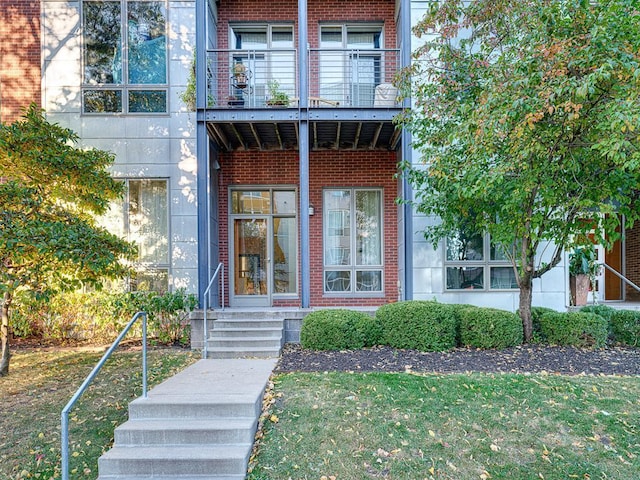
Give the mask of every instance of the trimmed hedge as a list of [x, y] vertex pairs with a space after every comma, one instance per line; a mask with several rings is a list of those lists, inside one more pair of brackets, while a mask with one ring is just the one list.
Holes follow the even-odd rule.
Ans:
[[523, 327], [520, 317], [514, 313], [493, 308], [472, 307], [459, 309], [460, 321], [460, 341], [463, 346], [486, 349], [493, 348], [506, 348], [522, 344], [523, 338]]
[[613, 337], [616, 342], [632, 346], [636, 346], [640, 345], [640, 311], [624, 310], [613, 310], [610, 317], [610, 326]]
[[599, 315], [607, 320], [611, 320], [612, 315], [616, 312], [616, 309], [605, 305], [590, 305], [582, 307], [579, 312], [589, 313], [593, 313]]
[[584, 312], [560, 312], [544, 314], [541, 319], [541, 324], [542, 332], [546, 339], [550, 344], [571, 346], [593, 348], [598, 348], [603, 347], [606, 343], [608, 332], [608, 321], [601, 316], [594, 313]]
[[314, 350], [329, 350], [356, 349], [374, 345], [380, 342], [381, 329], [376, 320], [366, 313], [343, 309], [325, 309], [315, 311], [307, 315], [303, 321], [300, 334], [300, 340], [302, 347]]
[[376, 318], [383, 329], [382, 340], [384, 344], [395, 348], [412, 349], [423, 351], [444, 351], [456, 347], [458, 324], [457, 316], [454, 310], [450, 305], [429, 301], [404, 301], [381, 306], [376, 313]]

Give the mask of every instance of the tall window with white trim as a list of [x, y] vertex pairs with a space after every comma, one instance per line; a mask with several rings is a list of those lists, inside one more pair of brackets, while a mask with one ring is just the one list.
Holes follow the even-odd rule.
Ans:
[[345, 188], [343, 189], [325, 189], [323, 196], [324, 247], [324, 292], [346, 294], [381, 293], [383, 289], [383, 254], [382, 191], [377, 189]]

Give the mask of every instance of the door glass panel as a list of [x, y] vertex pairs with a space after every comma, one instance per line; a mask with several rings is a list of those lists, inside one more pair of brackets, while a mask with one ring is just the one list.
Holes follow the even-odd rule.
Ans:
[[274, 293], [295, 293], [297, 284], [296, 275], [296, 225], [295, 218], [279, 218], [277, 217], [273, 219], [273, 233], [274, 265], [273, 269], [274, 281]]
[[234, 235], [236, 260], [234, 263], [235, 295], [267, 295], [267, 223], [265, 219], [236, 219], [234, 223]]

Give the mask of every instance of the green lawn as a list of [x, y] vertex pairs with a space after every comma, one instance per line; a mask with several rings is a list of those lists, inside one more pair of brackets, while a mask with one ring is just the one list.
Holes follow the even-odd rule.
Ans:
[[[60, 417], [61, 411], [103, 354], [105, 349], [65, 349], [35, 350], [30, 349], [16, 351], [11, 360], [10, 376], [0, 378], [0, 404], [2, 408], [0, 419], [0, 478], [4, 480], [60, 478]], [[97, 458], [111, 445], [114, 427], [127, 419], [127, 404], [142, 393], [141, 354], [139, 350], [115, 352], [96, 379], [95, 384], [88, 389], [72, 411], [70, 417], [70, 463], [72, 479], [95, 479], [97, 475]], [[148, 368], [150, 386], [158, 383], [198, 359], [199, 355], [189, 351], [172, 349], [154, 349], [149, 351]]]
[[596, 479], [637, 480], [640, 476], [640, 378], [530, 375], [444, 375], [323, 373], [297, 374], [275, 376], [272, 394], [275, 401], [265, 419], [265, 430], [249, 480], [284, 479], [402, 479]]
[[[267, 396], [274, 401], [264, 420], [265, 428], [249, 480], [309, 480], [418, 479], [593, 479], [638, 480], [640, 469], [640, 377], [578, 377], [535, 375], [444, 375], [323, 373], [313, 374], [295, 373], [273, 377], [274, 387]], [[0, 479], [59, 478], [60, 446], [60, 411], [100, 357], [103, 351], [59, 349], [48, 351], [20, 351], [13, 356], [10, 377], [0, 378], [0, 401], [4, 411], [0, 419]], [[71, 479], [97, 478], [97, 458], [111, 444], [114, 426], [126, 420], [128, 402], [141, 394], [140, 351], [117, 352], [71, 415]], [[150, 385], [155, 384], [200, 358], [197, 353], [170, 349], [150, 350]]]

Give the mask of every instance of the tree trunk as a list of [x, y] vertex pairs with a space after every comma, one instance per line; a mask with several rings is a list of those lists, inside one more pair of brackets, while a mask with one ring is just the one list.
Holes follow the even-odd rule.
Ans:
[[520, 285], [519, 306], [519, 311], [523, 326], [524, 338], [524, 343], [528, 343], [531, 341], [533, 332], [531, 312], [532, 296], [532, 279], [530, 275], [527, 275]]
[[0, 360], [0, 377], [8, 375], [9, 371], [10, 354], [9, 347], [9, 310], [12, 299], [12, 295], [8, 292], [5, 292], [3, 300], [1, 310], [0, 338], [1, 340], [2, 350]]

